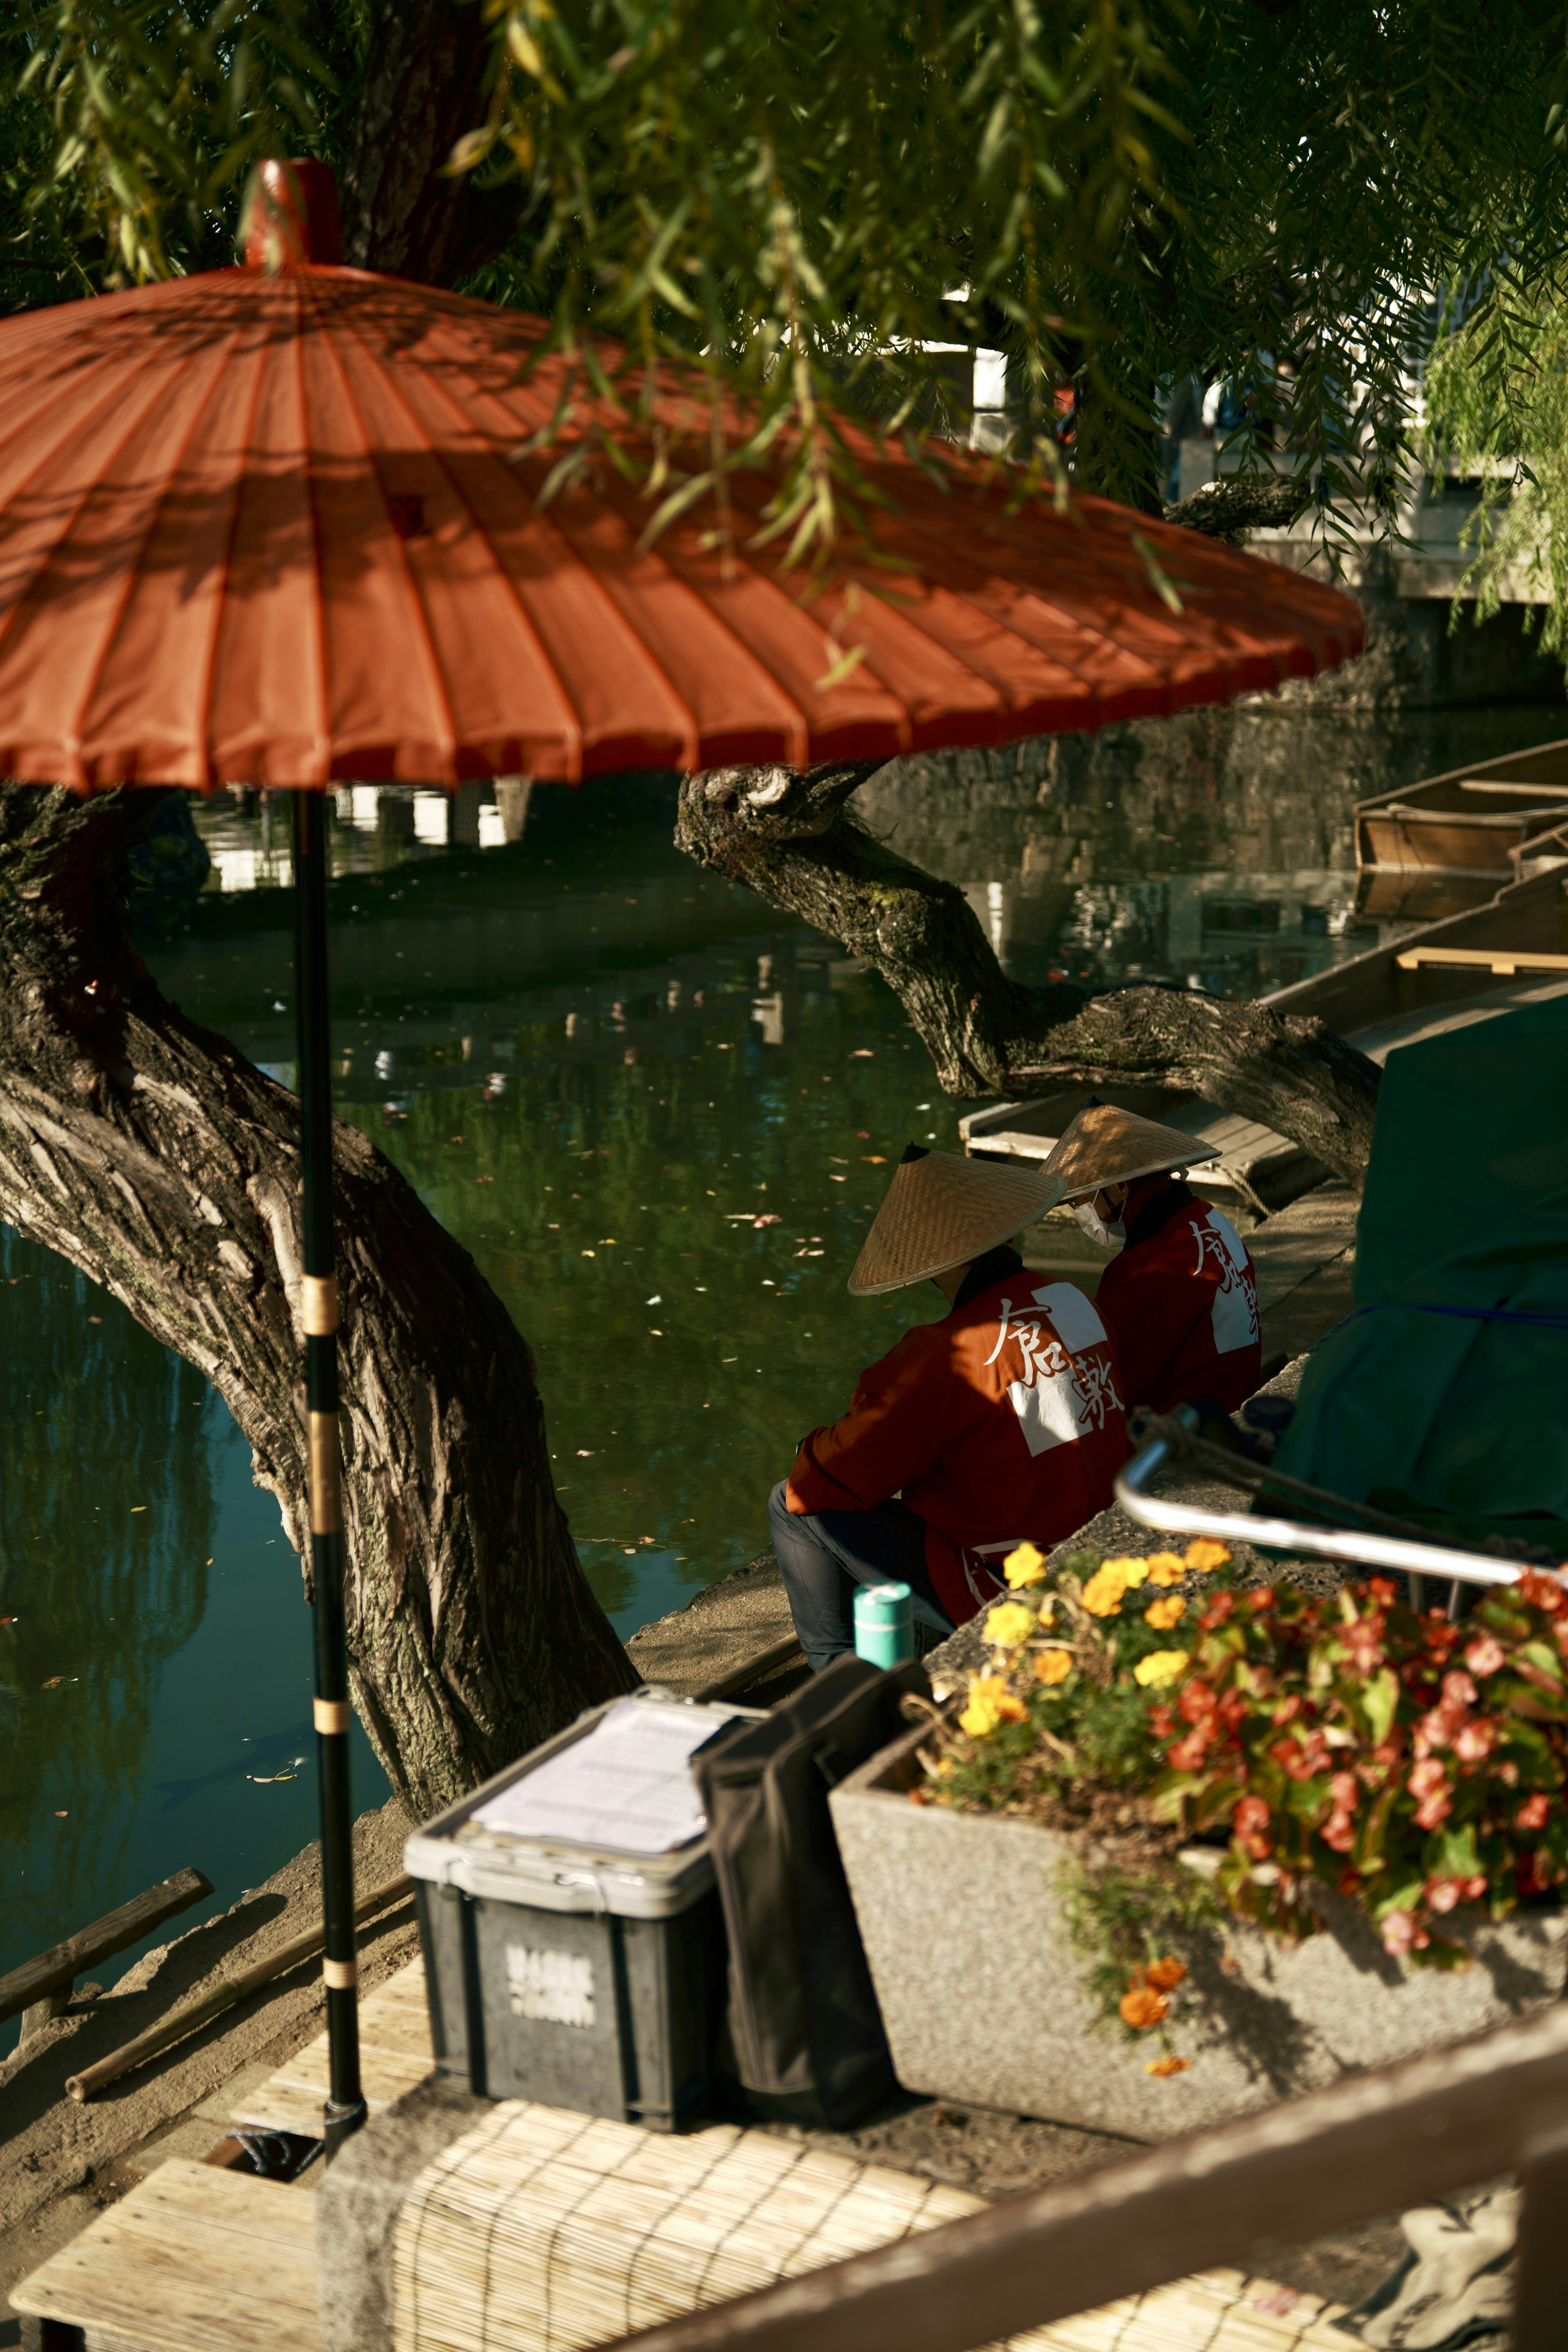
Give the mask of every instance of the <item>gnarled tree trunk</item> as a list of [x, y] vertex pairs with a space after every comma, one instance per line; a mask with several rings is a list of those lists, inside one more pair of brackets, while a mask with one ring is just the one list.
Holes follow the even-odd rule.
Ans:
[[[214, 1382], [254, 1449], [256, 1479], [278, 1498], [290, 1542], [307, 1556], [300, 1282], [298, 1101], [163, 999], [125, 936], [116, 870], [158, 800], [143, 790], [79, 802], [60, 790], [0, 786], [0, 1217], [68, 1258]], [[334, 1183], [339, 1228], [348, 1634], [354, 1703], [394, 1784], [426, 1814], [636, 1677], [584, 1579], [553, 1486], [531, 1351], [467, 1254], [424, 1208], [411, 1186], [355, 1128], [334, 1128]]]
[[683, 785], [676, 838], [686, 852], [834, 937], [879, 971], [899, 996], [931, 1054], [943, 1089], [958, 1097], [1033, 1091], [1075, 1083], [1166, 1084], [1191, 1089], [1301, 1144], [1338, 1175], [1358, 1184], [1366, 1168], [1380, 1071], [1315, 1017], [1282, 1016], [1258, 1003], [1238, 1004], [1193, 992], [1146, 986], [1093, 995], [1073, 983], [1032, 989], [1007, 979], [962, 891], [900, 858], [855, 819], [847, 803], [882, 762], [849, 762], [809, 769], [736, 768], [707, 772]]

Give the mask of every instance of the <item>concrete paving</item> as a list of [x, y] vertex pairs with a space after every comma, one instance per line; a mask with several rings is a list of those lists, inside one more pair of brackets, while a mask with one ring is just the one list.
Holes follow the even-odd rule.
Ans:
[[1326, 1183], [1308, 1193], [1248, 1234], [1247, 1242], [1257, 1266], [1265, 1365], [1280, 1356], [1293, 1358], [1308, 1352], [1352, 1309], [1355, 1232], [1359, 1196], [1344, 1184]]

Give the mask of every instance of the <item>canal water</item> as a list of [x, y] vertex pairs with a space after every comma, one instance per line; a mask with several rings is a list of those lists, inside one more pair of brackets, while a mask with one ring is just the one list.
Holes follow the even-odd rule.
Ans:
[[[830, 941], [686, 861], [671, 845], [668, 778], [442, 794], [353, 788], [332, 803], [334, 1048], [338, 1098], [474, 1255], [537, 1351], [558, 1481], [588, 1577], [624, 1635], [750, 1558], [765, 1543], [765, 1499], [804, 1432], [845, 1406], [858, 1370], [935, 1305], [921, 1294], [856, 1302], [844, 1278], [904, 1142], [956, 1145], [957, 1121], [893, 995]], [[61, 1261], [0, 1227], [0, 1294], [7, 1321], [0, 1447], [1, 1971], [187, 1863], [232, 1902], [315, 1836], [308, 1615], [274, 1503], [251, 1485], [248, 1448], [205, 1382]], [[889, 771], [860, 795], [867, 818], [901, 850], [963, 887], [1006, 965], [1021, 978], [1158, 979], [1242, 997], [1305, 975], [1377, 940], [1390, 921], [1358, 901], [1349, 812], [1355, 797], [1466, 760], [1568, 733], [1562, 711], [1514, 708], [1391, 719], [1370, 712], [1253, 709]], [[167, 992], [290, 1087], [294, 1081], [287, 810], [226, 795], [195, 811], [212, 868], [198, 897], [153, 908], [147, 952]], [[355, 1804], [381, 1802], [387, 1784], [355, 1729]]]

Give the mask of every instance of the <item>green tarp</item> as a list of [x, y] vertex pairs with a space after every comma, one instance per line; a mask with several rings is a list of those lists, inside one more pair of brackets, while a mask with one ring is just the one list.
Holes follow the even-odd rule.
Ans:
[[[1391, 1054], [1380, 1097], [1368, 1178], [1358, 1223], [1354, 1293], [1360, 1312], [1324, 1339], [1305, 1373], [1296, 1416], [1276, 1458], [1279, 1469], [1348, 1498], [1365, 1501], [1472, 1541], [1498, 1533], [1544, 1544], [1568, 1558], [1568, 995], [1484, 1021]], [[1422, 1310], [1455, 1307], [1560, 1318], [1563, 1328]]]

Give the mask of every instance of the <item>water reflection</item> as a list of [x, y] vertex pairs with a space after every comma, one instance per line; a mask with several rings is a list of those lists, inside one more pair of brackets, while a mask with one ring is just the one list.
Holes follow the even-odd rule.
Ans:
[[861, 814], [904, 855], [961, 886], [1006, 967], [1027, 982], [1068, 973], [1099, 984], [1155, 979], [1244, 998], [1296, 982], [1408, 928], [1490, 895], [1490, 887], [1357, 885], [1352, 812], [1358, 799], [1477, 759], [1552, 739], [1564, 719], [1559, 707], [1529, 705], [1403, 713], [1270, 701], [1108, 730], [1100, 736], [1042, 740], [1000, 752], [965, 752], [896, 762], [857, 796]]
[[29, 1862], [7, 1873], [6, 1937], [28, 1949], [47, 1945], [61, 1917], [80, 1925], [108, 1906], [100, 1891], [123, 1885], [127, 1823], [102, 1791], [145, 1770], [163, 1667], [201, 1624], [213, 1552], [214, 1506], [202, 1425], [209, 1391], [202, 1375], [142, 1335], [121, 1311], [105, 1314], [99, 1296], [66, 1264], [0, 1228], [0, 1268], [8, 1326], [4, 1440], [0, 1456], [0, 1698], [5, 1760], [0, 1797], [0, 1841]]

